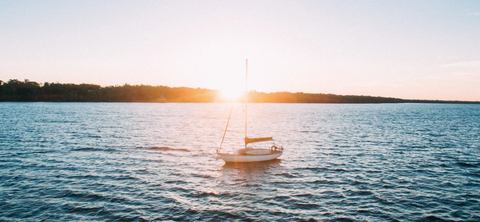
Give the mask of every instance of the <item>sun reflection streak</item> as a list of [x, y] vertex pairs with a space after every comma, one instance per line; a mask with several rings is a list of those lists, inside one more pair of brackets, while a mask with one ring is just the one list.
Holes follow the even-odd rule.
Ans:
[[281, 159], [276, 159], [269, 161], [262, 162], [242, 163], [225, 163], [222, 167], [222, 177], [233, 177], [231, 179], [240, 179], [247, 182], [249, 181], [254, 182], [258, 180], [263, 181], [262, 177], [271, 169], [276, 168], [281, 166]]

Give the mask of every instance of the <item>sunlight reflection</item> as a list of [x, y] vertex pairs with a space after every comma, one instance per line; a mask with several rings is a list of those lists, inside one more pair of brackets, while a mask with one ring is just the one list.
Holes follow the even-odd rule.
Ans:
[[223, 174], [221, 175], [224, 177], [229, 177], [229, 180], [237, 180], [239, 179], [247, 182], [250, 181], [254, 181], [262, 178], [264, 174], [265, 174], [270, 170], [281, 166], [281, 159], [276, 159], [274, 160], [261, 162], [241, 163], [225, 163], [222, 167]]

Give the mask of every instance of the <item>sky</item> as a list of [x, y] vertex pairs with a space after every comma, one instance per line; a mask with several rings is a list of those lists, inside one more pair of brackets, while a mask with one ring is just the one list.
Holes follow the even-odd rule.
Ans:
[[0, 0], [0, 80], [27, 79], [38, 82], [83, 83], [99, 84], [103, 86], [133, 84], [197, 87], [230, 91], [245, 91], [245, 60], [248, 59], [248, 89], [264, 92], [296, 92], [378, 96], [408, 99], [426, 99], [480, 101], [480, 1], [370, 0], [261, 1], [197, 1], [173, 0], [169, 1], [81, 0], [64, 1], [60, 0]]

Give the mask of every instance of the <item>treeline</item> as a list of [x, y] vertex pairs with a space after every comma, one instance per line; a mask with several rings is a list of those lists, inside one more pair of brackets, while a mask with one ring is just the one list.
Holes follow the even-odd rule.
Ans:
[[393, 98], [380, 97], [364, 96], [355, 96], [349, 95], [345, 96], [343, 95], [325, 94], [317, 93], [319, 94], [297, 92], [297, 93], [284, 92], [266, 93], [253, 91], [249, 93], [249, 101], [260, 103], [400, 103], [404, 100]]
[[[198, 103], [221, 102], [229, 102], [220, 96], [220, 91], [200, 88], [176, 87], [141, 85], [133, 85], [125, 84], [121, 86], [111, 86], [103, 87], [93, 84], [74, 84], [50, 83], [46, 82], [42, 84], [28, 80], [20, 81], [16, 79], [12, 79], [6, 82], [0, 81], [0, 101], [27, 101], [31, 102], [35, 101], [50, 102], [191, 102]], [[256, 103], [403, 103], [407, 102], [414, 103], [478, 103], [478, 102], [416, 100], [406, 100], [394, 98], [363, 96], [348, 96], [329, 94], [297, 93], [283, 92], [267, 93], [251, 91], [248, 94], [249, 102]]]
[[0, 81], [0, 101], [34, 101], [57, 102], [211, 102], [216, 101], [219, 91], [198, 88], [176, 87], [141, 85], [131, 85], [127, 84], [120, 86], [111, 86], [103, 87], [93, 84], [73, 84], [51, 83], [46, 82], [42, 84], [27, 80], [21, 81], [12, 79], [7, 82]]

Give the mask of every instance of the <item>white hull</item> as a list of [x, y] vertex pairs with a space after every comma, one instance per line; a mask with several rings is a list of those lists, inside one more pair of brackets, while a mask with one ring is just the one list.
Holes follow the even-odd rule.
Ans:
[[275, 152], [270, 154], [252, 155], [247, 155], [233, 154], [219, 153], [218, 156], [219, 158], [224, 160], [226, 162], [256, 162], [273, 160], [281, 156], [283, 152]]

